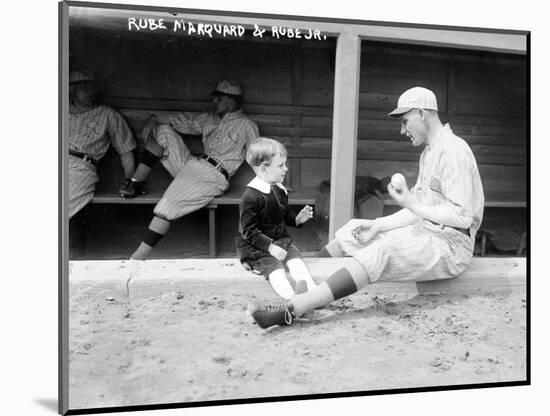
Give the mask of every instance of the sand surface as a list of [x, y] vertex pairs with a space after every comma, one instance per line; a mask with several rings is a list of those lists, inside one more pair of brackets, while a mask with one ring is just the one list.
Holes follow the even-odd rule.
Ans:
[[246, 313], [246, 305], [252, 299], [277, 300], [262, 277], [245, 279], [189, 279], [176, 285], [158, 286], [130, 296], [108, 284], [73, 281], [69, 288], [69, 397], [71, 409], [301, 395], [431, 386], [518, 381], [526, 378], [526, 297], [524, 291], [470, 295], [421, 295], [404, 293], [374, 294], [368, 287], [356, 294], [314, 312], [290, 327], [260, 330]]

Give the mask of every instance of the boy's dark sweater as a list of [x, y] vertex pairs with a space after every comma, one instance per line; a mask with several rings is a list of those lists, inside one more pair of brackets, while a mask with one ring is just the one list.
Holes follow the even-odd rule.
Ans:
[[[257, 189], [251, 187], [247, 187], [241, 199], [239, 208], [240, 212], [240, 221], [239, 225], [240, 235], [237, 242], [237, 246], [241, 251], [241, 258], [248, 258], [247, 251], [251, 255], [259, 249], [266, 253], [271, 243], [277, 240], [283, 240], [286, 246], [292, 241], [285, 226], [301, 227], [301, 225], [296, 225], [296, 213], [291, 210], [288, 204], [288, 197], [285, 191], [276, 185], [272, 185], [269, 194], [265, 194]], [[259, 253], [255, 253], [252, 257], [257, 257]]]

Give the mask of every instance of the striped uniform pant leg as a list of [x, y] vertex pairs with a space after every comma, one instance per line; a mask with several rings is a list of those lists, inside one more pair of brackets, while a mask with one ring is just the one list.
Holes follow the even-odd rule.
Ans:
[[166, 190], [163, 196], [154, 209], [154, 214], [168, 220], [174, 220], [202, 208], [207, 205], [216, 197], [224, 193], [229, 185], [225, 177], [206, 161], [194, 158], [190, 158]]
[[191, 155], [189, 150], [179, 134], [169, 125], [160, 125], [157, 129], [156, 141], [163, 150], [163, 154], [161, 160], [161, 162], [168, 172], [175, 178], [184, 166]]
[[371, 283], [378, 281], [419, 281], [443, 279], [457, 277], [466, 268], [467, 263], [461, 262], [447, 241], [433, 233], [421, 230], [413, 226], [403, 227], [403, 228], [382, 233], [377, 240], [366, 247], [357, 251], [354, 256], [366, 269]]
[[89, 163], [74, 157], [70, 155], [69, 160], [68, 185], [68, 192], [69, 218], [71, 218], [89, 203], [93, 198], [95, 190], [95, 185], [98, 181], [98, 176], [94, 167]]

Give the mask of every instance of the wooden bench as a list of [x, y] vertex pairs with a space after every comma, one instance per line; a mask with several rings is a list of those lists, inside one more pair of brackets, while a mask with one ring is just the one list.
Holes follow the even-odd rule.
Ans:
[[[152, 172], [149, 179], [146, 182], [147, 194], [130, 199], [121, 198], [118, 191], [122, 183], [113, 183], [112, 180], [103, 179], [98, 183], [95, 195], [91, 202], [95, 204], [149, 205], [155, 205], [161, 198], [171, 179], [166, 171], [161, 167], [155, 167], [156, 172]], [[222, 195], [215, 198], [205, 207], [208, 211], [209, 243], [209, 253], [212, 258], [217, 257], [217, 224], [216, 211], [219, 206], [238, 206], [242, 194], [246, 185], [254, 176], [252, 170], [244, 163], [231, 179], [229, 189]], [[299, 206], [315, 204], [315, 190], [309, 189], [302, 189], [289, 192], [289, 204]]]

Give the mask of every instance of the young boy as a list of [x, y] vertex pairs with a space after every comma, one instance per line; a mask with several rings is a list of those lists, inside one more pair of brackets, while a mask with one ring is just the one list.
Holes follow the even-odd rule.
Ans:
[[[311, 290], [316, 286], [297, 248], [292, 243], [292, 239], [285, 226], [300, 227], [313, 216], [313, 209], [306, 205], [297, 215], [289, 209], [287, 191], [282, 184], [287, 170], [286, 164], [287, 152], [284, 145], [275, 140], [267, 138], [259, 138], [248, 147], [246, 160], [257, 175], [247, 186], [240, 203], [240, 214], [239, 235], [235, 241], [242, 263], [265, 276], [274, 290], [281, 298], [288, 300], [295, 294]], [[295, 287], [291, 285], [285, 271], [285, 263], [288, 268]]]

